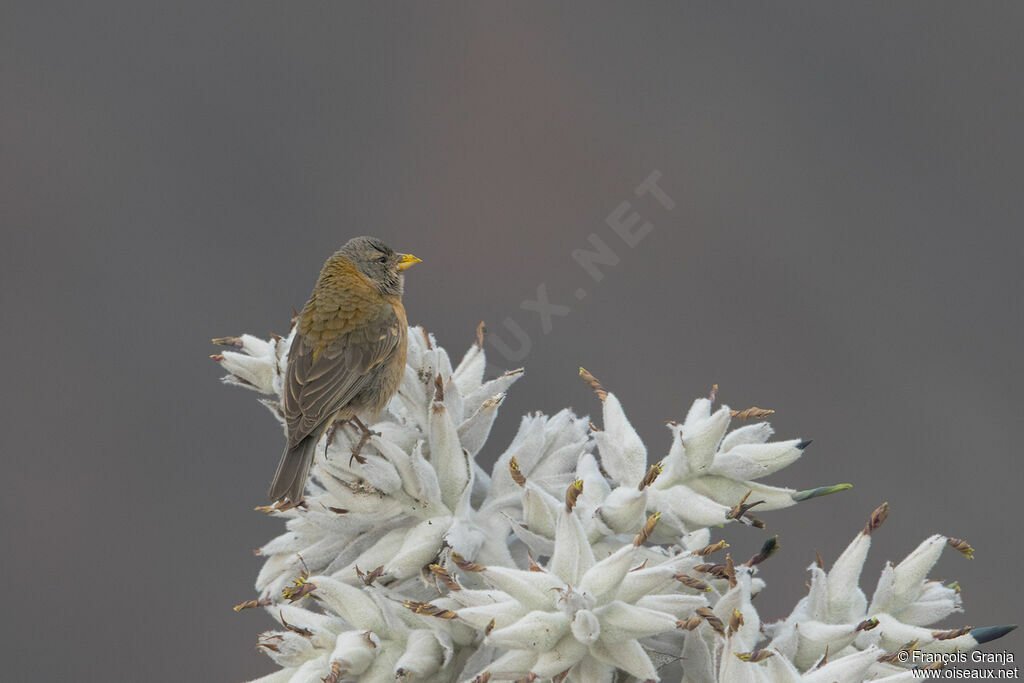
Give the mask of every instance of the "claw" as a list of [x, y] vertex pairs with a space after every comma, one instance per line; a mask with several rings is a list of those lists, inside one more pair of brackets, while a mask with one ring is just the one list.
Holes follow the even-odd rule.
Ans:
[[354, 460], [360, 464], [364, 464], [368, 461], [366, 457], [360, 455], [361, 448], [369, 438], [368, 434], [364, 434], [359, 443], [352, 449], [349, 465], [351, 468], [353, 460]]
[[361, 450], [371, 437], [376, 436], [381, 436], [380, 432], [373, 431], [366, 426], [362, 422], [358, 417], [354, 416], [351, 420], [362, 433], [359, 441], [352, 450], [349, 465], [351, 466], [353, 459], [363, 465], [368, 459], [360, 455]]
[[338, 429], [347, 423], [336, 420], [328, 427], [326, 434], [325, 452], [333, 442], [336, 433]]

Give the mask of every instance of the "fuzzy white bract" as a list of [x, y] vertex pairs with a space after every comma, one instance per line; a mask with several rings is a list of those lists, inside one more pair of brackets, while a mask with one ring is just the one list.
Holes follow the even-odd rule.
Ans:
[[[736, 562], [711, 532], [732, 521], [763, 528], [751, 511], [769, 511], [850, 487], [838, 484], [800, 492], [758, 481], [799, 459], [809, 442], [796, 439], [769, 441], [774, 432], [766, 422], [729, 426], [771, 413], [757, 409], [735, 412], [707, 397], [696, 400], [682, 424], [670, 423], [671, 443], [665, 456], [654, 464], [617, 398], [581, 369], [603, 404], [601, 427], [569, 411], [525, 416], [512, 443], [499, 455], [487, 440], [506, 391], [523, 373], [517, 369], [486, 380], [482, 334], [455, 367], [431, 334], [410, 327], [407, 367], [399, 390], [372, 430], [376, 432], [354, 456], [358, 433], [342, 425], [320, 442], [303, 504], [296, 507], [266, 506], [257, 509], [285, 520], [285, 532], [257, 551], [266, 560], [256, 580], [257, 597], [235, 608], [264, 607], [282, 626], [259, 636], [258, 645], [280, 668], [260, 682], [555, 680], [583, 683], [674, 678], [694, 683], [728, 682], [914, 680], [899, 651], [946, 652], [969, 649], [1005, 634], [1012, 626], [933, 631], [929, 626], [960, 609], [959, 589], [926, 579], [947, 544], [969, 555], [965, 542], [933, 535], [899, 564], [886, 567], [870, 602], [858, 585], [871, 537], [888, 512], [881, 507], [830, 570], [812, 565], [810, 591], [786, 619], [765, 625], [750, 600], [766, 587], [759, 570], [776, 548], [774, 537], [750, 560]], [[281, 421], [282, 377], [291, 338], [246, 336], [214, 340], [229, 348], [214, 357], [228, 373], [224, 381], [258, 391], [264, 404]], [[280, 444], [268, 445], [268, 468]], [[497, 460], [489, 473], [477, 463]]]

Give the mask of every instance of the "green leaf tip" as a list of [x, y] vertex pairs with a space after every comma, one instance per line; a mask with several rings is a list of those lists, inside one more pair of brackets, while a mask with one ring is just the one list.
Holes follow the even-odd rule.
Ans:
[[836, 485], [820, 487], [793, 493], [791, 497], [798, 502], [850, 489], [852, 488], [852, 484], [846, 483], [836, 484]]

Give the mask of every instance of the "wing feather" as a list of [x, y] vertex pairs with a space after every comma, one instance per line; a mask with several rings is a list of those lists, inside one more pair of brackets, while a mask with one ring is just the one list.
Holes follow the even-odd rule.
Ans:
[[348, 331], [337, 336], [327, 345], [319, 348], [304, 335], [297, 335], [289, 352], [284, 397], [284, 412], [288, 429], [288, 445], [294, 445], [350, 402], [365, 386], [374, 369], [394, 354], [400, 340], [398, 317], [391, 303], [383, 303], [379, 309]]

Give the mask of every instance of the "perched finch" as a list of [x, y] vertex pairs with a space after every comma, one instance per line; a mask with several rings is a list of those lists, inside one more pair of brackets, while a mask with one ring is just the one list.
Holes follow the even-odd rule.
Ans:
[[293, 506], [301, 501], [318, 441], [331, 425], [353, 422], [362, 432], [362, 439], [353, 451], [355, 456], [372, 433], [358, 417], [362, 415], [371, 423], [397, 390], [405, 370], [407, 346], [407, 318], [401, 299], [404, 278], [401, 272], [422, 260], [410, 254], [396, 253], [376, 237], [353, 237], [325, 262], [309, 300], [296, 319], [296, 333], [288, 354], [283, 402], [287, 431], [287, 444], [268, 493], [273, 502], [287, 499]]

